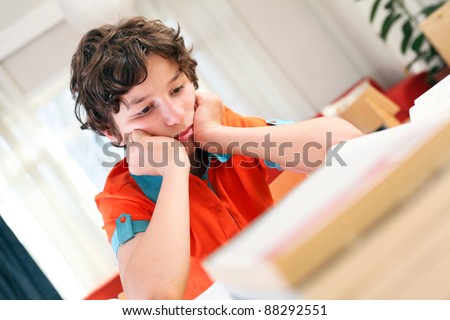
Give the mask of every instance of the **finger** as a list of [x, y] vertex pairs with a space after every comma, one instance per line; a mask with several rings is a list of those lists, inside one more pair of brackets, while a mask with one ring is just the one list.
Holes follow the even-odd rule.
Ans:
[[199, 106], [200, 94], [197, 92], [195, 96], [195, 100], [194, 111], [197, 110], [198, 106]]
[[136, 129], [131, 132], [132, 133], [127, 133], [124, 135], [126, 144], [128, 145], [139, 141], [148, 134], [142, 130]]
[[139, 141], [144, 138], [147, 137], [151, 137], [151, 135], [145, 131], [144, 131], [140, 129], [134, 129], [131, 134], [132, 134], [133, 141]]
[[134, 142], [133, 138], [131, 133], [126, 133], [125, 132], [123, 141], [124, 145], [128, 147], [130, 144]]

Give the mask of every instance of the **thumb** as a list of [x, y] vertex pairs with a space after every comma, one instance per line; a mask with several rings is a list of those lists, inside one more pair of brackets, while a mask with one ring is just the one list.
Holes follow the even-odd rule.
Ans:
[[204, 98], [204, 93], [200, 92], [196, 92], [195, 95], [195, 103], [194, 110], [196, 110], [202, 102], [203, 96]]
[[200, 98], [198, 94], [196, 94], [195, 99], [194, 110], [195, 112], [198, 108], [199, 104], [199, 98]]

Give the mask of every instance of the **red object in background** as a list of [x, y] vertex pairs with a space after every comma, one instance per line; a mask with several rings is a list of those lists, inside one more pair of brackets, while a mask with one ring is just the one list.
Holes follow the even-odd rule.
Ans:
[[119, 294], [123, 292], [123, 289], [120, 278], [119, 273], [117, 273], [107, 280], [94, 290], [87, 295], [83, 300], [100, 300], [117, 299]]
[[427, 82], [427, 72], [423, 72], [418, 74], [410, 75], [403, 80], [383, 92], [385, 95], [400, 107], [400, 111], [396, 114], [396, 118], [401, 122], [406, 122], [409, 118], [409, 110], [414, 104], [414, 100], [416, 99], [432, 87], [432, 85]]

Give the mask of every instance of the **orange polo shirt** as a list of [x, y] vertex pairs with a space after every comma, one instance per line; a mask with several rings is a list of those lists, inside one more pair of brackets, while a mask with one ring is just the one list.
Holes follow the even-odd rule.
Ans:
[[[190, 214], [191, 267], [184, 299], [193, 299], [207, 289], [213, 282], [202, 268], [201, 261], [219, 247], [239, 232], [264, 211], [274, 203], [272, 199], [267, 180], [267, 166], [263, 160], [237, 155], [216, 155], [210, 154], [208, 167], [206, 173], [200, 178], [191, 174], [189, 178]], [[129, 173], [128, 166], [124, 159], [113, 168], [108, 177], [103, 191], [95, 199], [104, 221], [104, 229], [116, 253], [119, 246], [133, 237], [137, 232], [144, 232], [151, 220], [161, 185], [162, 177], [152, 176], [134, 176]], [[266, 126], [268, 122], [258, 118], [243, 117], [226, 108], [222, 123], [228, 126], [241, 127]]]

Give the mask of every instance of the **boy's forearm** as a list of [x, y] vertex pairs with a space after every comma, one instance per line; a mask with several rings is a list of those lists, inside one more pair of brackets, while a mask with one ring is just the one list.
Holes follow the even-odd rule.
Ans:
[[216, 153], [239, 154], [267, 160], [275, 162], [287, 168], [297, 169], [301, 171], [310, 172], [323, 164], [327, 149], [338, 143], [361, 135], [360, 131], [344, 120], [337, 118], [319, 118], [288, 125], [276, 126], [241, 128], [221, 126], [222, 125], [212, 126], [204, 135], [200, 142], [203, 148], [210, 152]]
[[165, 174], [154, 212], [150, 224], [141, 240], [134, 250], [127, 264], [125, 274], [125, 290], [128, 297], [134, 299], [182, 299], [188, 279], [190, 256], [190, 242], [188, 186], [189, 170], [175, 166]]

